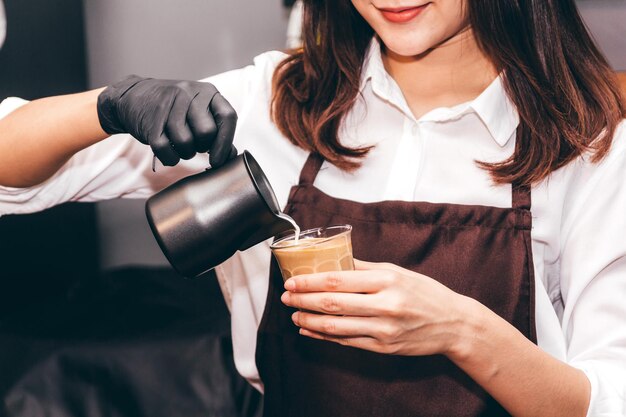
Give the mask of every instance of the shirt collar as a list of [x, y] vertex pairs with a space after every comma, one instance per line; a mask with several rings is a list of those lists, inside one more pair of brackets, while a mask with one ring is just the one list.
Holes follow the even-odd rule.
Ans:
[[470, 104], [490, 132], [495, 141], [501, 146], [505, 146], [519, 125], [519, 115], [514, 105], [507, 94], [502, 83], [502, 75], [500, 75]]
[[[479, 117], [490, 133], [495, 142], [502, 146], [507, 144], [519, 124], [519, 114], [504, 89], [502, 82], [502, 75], [499, 75], [475, 100], [449, 108], [441, 108], [435, 109], [422, 117], [419, 121], [447, 122], [473, 112]], [[395, 82], [385, 69], [382, 59], [380, 42], [375, 36], [371, 42], [365, 57], [360, 86], [361, 93], [370, 83], [373, 92], [380, 98], [399, 108], [409, 116], [413, 117], [399, 88]]]

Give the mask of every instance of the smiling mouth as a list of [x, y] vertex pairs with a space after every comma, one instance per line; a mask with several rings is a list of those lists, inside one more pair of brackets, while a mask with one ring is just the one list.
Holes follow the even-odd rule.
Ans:
[[417, 17], [419, 15], [429, 6], [430, 2], [419, 6], [406, 7], [386, 8], [377, 8], [385, 19], [390, 22], [395, 23], [406, 23]]

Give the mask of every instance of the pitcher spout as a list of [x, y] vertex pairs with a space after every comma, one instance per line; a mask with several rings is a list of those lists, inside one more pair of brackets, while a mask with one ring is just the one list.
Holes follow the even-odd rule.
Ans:
[[294, 225], [289, 221], [287, 216], [280, 214], [273, 214], [274, 220], [270, 226], [258, 230], [254, 233], [241, 245], [239, 250], [242, 251], [247, 249], [270, 238], [290, 230], [294, 230]]

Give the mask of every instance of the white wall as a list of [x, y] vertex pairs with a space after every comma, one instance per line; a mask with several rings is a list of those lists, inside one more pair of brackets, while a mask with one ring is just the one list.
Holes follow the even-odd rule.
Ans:
[[[284, 48], [287, 19], [281, 0], [84, 0], [90, 84], [94, 87], [106, 85], [132, 73], [154, 77], [181, 79], [198, 79], [250, 63], [255, 55], [266, 50]], [[98, 204], [99, 223], [102, 237], [101, 247], [102, 264], [105, 269], [128, 265], [167, 265], [166, 261], [151, 235], [143, 211], [143, 201], [118, 200]]]

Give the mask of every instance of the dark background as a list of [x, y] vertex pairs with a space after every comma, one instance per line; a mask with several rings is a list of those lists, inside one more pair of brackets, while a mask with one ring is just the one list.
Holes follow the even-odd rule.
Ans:
[[[90, 204], [68, 204], [38, 214], [0, 217], [0, 319], [7, 314], [36, 305], [45, 299], [63, 297], [71, 287], [82, 278], [97, 276], [98, 270], [98, 235], [95, 216], [95, 207]], [[82, 0], [5, 0], [5, 8], [9, 29], [5, 44], [0, 51], [0, 99], [11, 96], [33, 99], [51, 95], [84, 91], [87, 87], [87, 77]]]
[[87, 88], [87, 75], [82, 0], [4, 0], [5, 10], [10, 27], [6, 41], [0, 52], [0, 98], [15, 96], [30, 99], [51, 95], [82, 91]]

